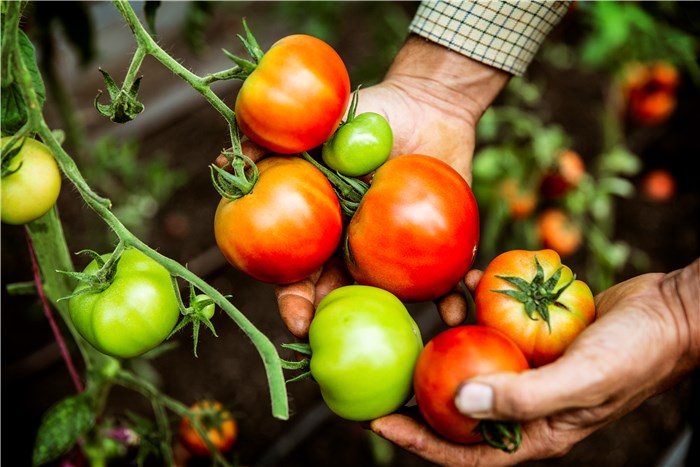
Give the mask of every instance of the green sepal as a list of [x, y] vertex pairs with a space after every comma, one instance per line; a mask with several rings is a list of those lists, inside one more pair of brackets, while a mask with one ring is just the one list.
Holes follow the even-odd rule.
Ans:
[[132, 120], [144, 110], [144, 105], [136, 99], [142, 77], [138, 77], [127, 90], [120, 89], [109, 74], [101, 68], [98, 69], [103, 76], [111, 101], [109, 105], [98, 103], [103, 91], [99, 90], [94, 100], [94, 105], [97, 111], [104, 116], [108, 117], [112, 121], [116, 123], [126, 123]]
[[507, 453], [514, 453], [520, 447], [522, 439], [520, 422], [512, 422], [485, 420], [479, 423], [480, 432], [485, 442], [491, 446]]
[[284, 348], [289, 349], [304, 355], [312, 356], [312, 351], [310, 345], [307, 343], [289, 343], [280, 345]]

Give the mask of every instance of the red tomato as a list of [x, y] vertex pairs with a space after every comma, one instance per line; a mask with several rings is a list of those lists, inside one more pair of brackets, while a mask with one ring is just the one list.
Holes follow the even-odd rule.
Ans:
[[459, 387], [468, 379], [478, 375], [500, 372], [521, 372], [528, 369], [528, 363], [520, 350], [515, 343], [499, 330], [484, 326], [465, 325], [452, 328], [442, 332], [429, 341], [419, 356], [414, 373], [414, 388], [416, 401], [421, 413], [429, 425], [444, 437], [454, 442], [469, 444], [480, 442], [482, 438], [479, 428], [480, 421], [466, 416], [459, 412], [454, 403], [454, 398]]
[[642, 179], [641, 186], [643, 195], [647, 198], [654, 201], [667, 201], [675, 196], [676, 188], [676, 182], [672, 173], [665, 169], [655, 169], [648, 172]]
[[585, 164], [579, 153], [569, 149], [561, 152], [557, 157], [554, 166], [546, 172], [540, 186], [540, 191], [545, 197], [556, 198], [562, 196], [578, 185], [585, 174], [586, 170]]
[[258, 163], [259, 179], [251, 191], [241, 198], [234, 200], [222, 198], [215, 213], [215, 235], [218, 246], [224, 256], [232, 265], [254, 278], [268, 283], [283, 284], [295, 282], [307, 277], [323, 265], [330, 257], [338, 246], [342, 231], [342, 215], [338, 200], [332, 187], [323, 174], [311, 164], [298, 157], [286, 156], [267, 157]]
[[[202, 400], [193, 404], [190, 408], [194, 413], [194, 417], [201, 423], [209, 441], [222, 453], [228, 452], [233, 446], [237, 438], [237, 425], [233, 416], [219, 401]], [[203, 457], [211, 457], [211, 453], [203, 439], [199, 435], [193, 426], [190, 418], [183, 416], [180, 420], [179, 430], [180, 442], [192, 455]]]
[[256, 143], [274, 152], [288, 154], [302, 152], [320, 145], [333, 135], [345, 112], [350, 97], [350, 82], [347, 70], [342, 60], [332, 47], [319, 39], [305, 35], [290, 35], [276, 42], [262, 58], [255, 69], [245, 80], [238, 94], [235, 107], [237, 121], [243, 133]]
[[509, 336], [520, 348], [533, 367], [544, 365], [558, 358], [575, 338], [595, 319], [596, 313], [593, 296], [587, 284], [575, 278], [570, 268], [562, 264], [559, 255], [553, 250], [530, 251], [522, 250], [512, 250], [495, 257], [484, 271], [475, 292], [476, 319], [479, 324], [497, 328]]
[[404, 301], [412, 302], [432, 300], [446, 293], [461, 280], [473, 262], [479, 237], [479, 219], [477, 203], [466, 181], [449, 165], [433, 157], [422, 155], [406, 155], [388, 161], [377, 170], [371, 184], [349, 224], [347, 232], [346, 261], [352, 275], [358, 283], [384, 288]]

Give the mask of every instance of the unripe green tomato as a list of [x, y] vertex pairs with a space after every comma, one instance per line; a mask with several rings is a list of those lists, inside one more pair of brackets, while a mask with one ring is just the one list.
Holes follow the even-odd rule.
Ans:
[[358, 115], [353, 119], [342, 125], [330, 139], [322, 147], [322, 158], [326, 165], [344, 175], [356, 177], [365, 175], [376, 169], [388, 159], [393, 145], [393, 134], [390, 126], [384, 117], [374, 112], [366, 112]]
[[[207, 319], [211, 319], [215, 312], [215, 303], [211, 303], [201, 308], [201, 312]], [[198, 303], [198, 302], [202, 302], [206, 300], [212, 300], [205, 294], [199, 294], [195, 296], [194, 301]], [[193, 305], [195, 304], [191, 304], [191, 306]]]
[[[1, 220], [7, 224], [20, 225], [25, 224], [35, 220], [47, 213], [55, 204], [59, 196], [61, 185], [61, 176], [59, 168], [49, 148], [42, 143], [32, 138], [24, 138], [23, 142], [19, 152], [12, 160], [9, 168], [17, 171], [3, 177], [1, 185]], [[9, 136], [1, 139], [0, 143], [4, 153], [6, 144], [13, 138]]]
[[331, 410], [342, 418], [358, 421], [373, 419], [393, 412], [404, 404], [412, 394], [412, 381], [415, 365], [423, 346], [420, 330], [402, 302], [389, 292], [375, 287], [356, 285], [350, 285], [333, 290], [319, 304], [309, 330], [309, 343], [311, 350], [310, 372], [319, 385], [323, 399]]
[[[70, 317], [76, 329], [82, 337], [100, 351], [111, 356], [122, 358], [136, 357], [152, 349], [162, 343], [176, 324], [180, 313], [177, 299], [170, 275], [163, 266], [136, 249], [126, 249], [121, 255], [111, 284], [102, 291], [84, 293], [72, 296], [69, 302]], [[82, 271], [89, 274], [94, 273], [100, 268], [94, 260]], [[90, 286], [82, 281], [76, 288], [75, 293]], [[101, 255], [106, 262], [112, 254]]]

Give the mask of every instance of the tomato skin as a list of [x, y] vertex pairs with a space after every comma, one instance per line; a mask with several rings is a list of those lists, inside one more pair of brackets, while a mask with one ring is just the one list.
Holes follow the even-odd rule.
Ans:
[[[104, 291], [93, 293], [85, 293], [74, 296], [69, 300], [69, 311], [72, 322], [80, 335], [98, 350], [106, 354], [120, 358], [129, 358], [138, 356], [162, 343], [177, 322], [180, 312], [170, 275], [165, 268], [136, 249], [125, 249], [117, 265], [113, 282]], [[100, 268], [94, 260], [86, 266], [83, 272], [94, 273]], [[76, 288], [76, 292], [89, 286], [81, 282]], [[106, 262], [112, 254], [106, 254], [101, 256]]]
[[481, 434], [476, 430], [480, 421], [464, 415], [458, 411], [454, 403], [454, 398], [458, 389], [466, 380], [475, 376], [499, 372], [522, 372], [529, 368], [527, 361], [515, 343], [499, 330], [487, 326], [463, 325], [445, 330], [429, 341], [419, 357], [415, 368], [414, 387], [417, 405], [428, 424], [444, 437], [454, 442], [468, 444], [476, 443], [482, 440]]
[[[222, 454], [229, 452], [236, 442], [238, 433], [237, 424], [231, 412], [218, 401], [202, 400], [193, 404], [190, 409], [196, 413], [196, 418], [203, 424], [209, 440]], [[179, 436], [181, 444], [192, 454], [199, 457], [211, 457], [211, 453], [206, 444], [194, 428], [189, 417], [181, 417], [179, 425]]]
[[532, 320], [526, 312], [522, 302], [510, 296], [495, 291], [498, 290], [516, 290], [515, 286], [498, 276], [514, 276], [530, 281], [536, 276], [536, 257], [543, 270], [545, 279], [550, 278], [561, 266], [561, 275], [553, 291], [558, 291], [573, 278], [572, 270], [561, 263], [560, 256], [553, 250], [546, 249], [537, 251], [513, 250], [501, 254], [491, 261], [478, 284], [475, 293], [476, 320], [479, 324], [496, 328], [502, 331], [515, 341], [533, 367], [538, 367], [553, 361], [563, 354], [567, 347], [587, 326], [595, 320], [596, 312], [592, 293], [587, 284], [580, 280], [576, 280], [564, 290], [555, 302], [547, 306], [550, 327], [538, 314]]
[[354, 177], [367, 175], [385, 162], [390, 155], [393, 143], [393, 134], [391, 128], [385, 118], [375, 112], [365, 112], [355, 117], [350, 121], [341, 126], [329, 140], [324, 143], [322, 150], [322, 157], [327, 166], [342, 174]]
[[311, 374], [319, 385], [324, 401], [333, 412], [345, 419], [359, 421], [372, 419], [391, 413], [404, 404], [411, 396], [414, 365], [424, 345], [419, 328], [401, 301], [387, 291], [373, 287], [358, 285], [350, 285], [333, 290], [319, 304], [309, 330], [309, 343], [312, 350], [310, 365]]
[[[21, 168], [15, 172], [2, 178], [1, 199], [1, 221], [13, 225], [22, 225], [35, 220], [47, 213], [55, 204], [59, 196], [61, 185], [61, 174], [58, 166], [50, 149], [42, 143], [32, 138], [25, 138], [16, 144], [24, 144], [19, 152], [13, 159], [9, 169]], [[0, 144], [4, 151], [6, 146], [13, 137], [7, 136], [0, 139]]]
[[295, 282], [307, 277], [323, 265], [330, 257], [338, 246], [342, 232], [342, 214], [338, 200], [332, 187], [323, 174], [310, 163], [298, 157], [288, 156], [275, 156], [266, 158], [256, 164], [261, 175], [250, 193], [236, 200], [221, 199], [215, 214], [215, 235], [218, 246], [224, 256], [233, 266], [254, 278], [268, 283], [283, 284]]
[[348, 226], [346, 263], [357, 283], [384, 288], [403, 301], [412, 302], [432, 300], [450, 291], [463, 277], [472, 263], [475, 255], [479, 236], [479, 217], [477, 203], [466, 181], [450, 166], [435, 157], [413, 154], [390, 159], [377, 170], [370, 186]]
[[332, 47], [315, 37], [300, 34], [288, 36], [276, 42], [262, 58], [255, 69], [245, 80], [237, 96], [235, 107], [236, 119], [243, 133], [256, 143], [276, 153], [289, 154], [306, 151], [322, 144], [334, 134], [349, 102], [350, 90], [350, 80], [345, 64]]

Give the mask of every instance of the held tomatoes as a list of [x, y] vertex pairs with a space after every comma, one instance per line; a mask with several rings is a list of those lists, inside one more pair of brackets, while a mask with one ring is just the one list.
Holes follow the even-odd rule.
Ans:
[[[55, 204], [59, 196], [61, 185], [61, 175], [57, 164], [49, 148], [37, 140], [30, 138], [25, 138], [16, 145], [22, 145], [17, 155], [13, 157], [9, 165], [11, 173], [2, 177], [1, 200], [1, 216], [2, 222], [15, 225], [25, 224], [35, 220], [47, 213]], [[15, 149], [5, 147], [13, 137], [2, 137], [1, 144], [3, 152]]]
[[332, 47], [319, 39], [305, 35], [290, 35], [276, 42], [262, 58], [254, 70], [245, 80], [238, 94], [235, 106], [236, 119], [243, 133], [256, 143], [274, 152], [286, 154], [302, 152], [320, 145], [333, 135], [345, 112], [350, 97], [350, 82], [347, 70], [342, 60]]
[[239, 199], [233, 200], [222, 198], [215, 213], [215, 235], [218, 246], [225, 258], [235, 267], [254, 278], [268, 283], [285, 284], [295, 282], [307, 277], [326, 262], [338, 246], [342, 231], [342, 215], [339, 203], [332, 186], [320, 171], [301, 158], [289, 156], [267, 157], [258, 163], [259, 178], [250, 192]]
[[528, 369], [527, 361], [515, 343], [499, 330], [485, 326], [465, 325], [452, 328], [442, 332], [428, 342], [419, 357], [416, 365], [414, 379], [414, 388], [417, 404], [421, 413], [429, 425], [444, 437], [454, 442], [468, 444], [477, 443], [483, 439], [480, 428], [480, 421], [466, 416], [459, 412], [454, 403], [454, 398], [459, 387], [468, 379], [478, 375], [500, 372], [521, 372]]
[[324, 401], [333, 412], [346, 419], [358, 421], [373, 419], [393, 412], [408, 400], [412, 391], [412, 380], [415, 363], [424, 345], [419, 328], [401, 301], [385, 290], [367, 286], [351, 285], [335, 289], [320, 301], [309, 329], [309, 344], [312, 352], [310, 364], [311, 374], [319, 385]]
[[[102, 291], [82, 293], [71, 297], [69, 303], [69, 311], [72, 322], [82, 337], [100, 351], [113, 357], [128, 358], [139, 356], [163, 342], [175, 325], [180, 313], [177, 299], [170, 275], [166, 269], [154, 260], [135, 249], [126, 249], [121, 255], [116, 267], [112, 282]], [[96, 273], [99, 268], [98, 262], [94, 260], [82, 271], [87, 274]], [[74, 294], [91, 286], [82, 281], [76, 288]], [[102, 255], [102, 259], [107, 262], [111, 254]]]
[[576, 279], [570, 268], [562, 264], [559, 256], [554, 250], [527, 251], [522, 250], [512, 250], [499, 255], [490, 262], [478, 284], [475, 293], [476, 319], [479, 324], [498, 328], [516, 342], [533, 367], [544, 365], [557, 359], [572, 341], [595, 319], [596, 313], [594, 301], [590, 288], [583, 282]]
[[447, 164], [433, 157], [422, 155], [406, 155], [388, 161], [377, 170], [371, 184], [349, 224], [347, 232], [346, 259], [349, 270], [358, 283], [384, 288], [404, 301], [413, 302], [432, 300], [446, 293], [461, 280], [474, 260], [479, 236], [479, 217], [477, 203], [466, 181]]
[[[231, 412], [218, 401], [203, 400], [193, 404], [190, 408], [206, 433], [209, 440], [220, 453], [224, 454], [231, 450], [237, 438], [237, 425]], [[201, 457], [212, 457], [207, 445], [194, 428], [192, 420], [188, 417], [181, 417], [179, 427], [179, 435], [181, 444], [193, 455]]]

